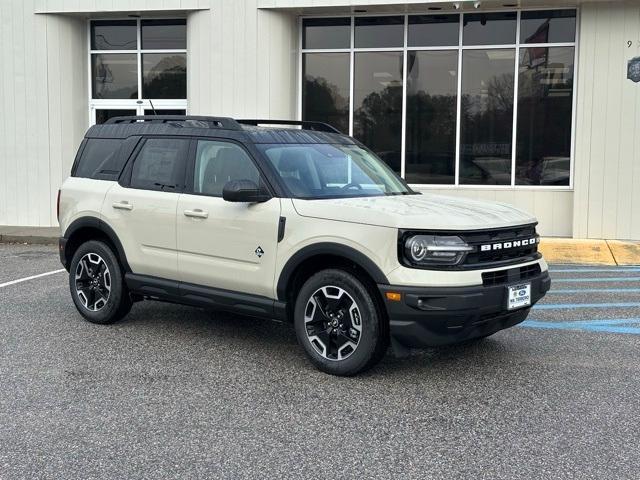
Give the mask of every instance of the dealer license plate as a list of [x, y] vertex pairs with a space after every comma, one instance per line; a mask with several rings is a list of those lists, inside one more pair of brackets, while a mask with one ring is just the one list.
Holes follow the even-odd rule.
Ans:
[[531, 306], [531, 286], [530, 282], [525, 284], [521, 284], [508, 287], [508, 309], [511, 310]]

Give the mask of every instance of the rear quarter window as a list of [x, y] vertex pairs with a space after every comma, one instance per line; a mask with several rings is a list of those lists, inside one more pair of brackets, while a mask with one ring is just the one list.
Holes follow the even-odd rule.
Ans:
[[76, 177], [107, 180], [116, 180], [118, 177], [124, 165], [126, 158], [118, 154], [119, 149], [123, 142], [123, 139], [88, 138], [80, 157], [73, 176]]

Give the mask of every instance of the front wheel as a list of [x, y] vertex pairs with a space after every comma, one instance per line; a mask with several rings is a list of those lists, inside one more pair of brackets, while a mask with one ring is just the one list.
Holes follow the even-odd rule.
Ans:
[[131, 310], [132, 302], [129, 293], [124, 282], [124, 278], [117, 258], [109, 246], [99, 241], [88, 241], [80, 246], [75, 253], [71, 261], [69, 277], [69, 284], [72, 297], [77, 309], [85, 319], [93, 323], [102, 324], [114, 323], [122, 318]]
[[346, 271], [335, 269], [327, 269], [319, 272], [308, 279], [301, 288], [296, 300], [294, 312], [294, 323], [298, 340], [313, 364], [320, 370], [333, 375], [350, 376], [361, 372], [375, 365], [384, 355], [388, 342], [388, 337], [385, 318], [372, 295], [361, 280]]

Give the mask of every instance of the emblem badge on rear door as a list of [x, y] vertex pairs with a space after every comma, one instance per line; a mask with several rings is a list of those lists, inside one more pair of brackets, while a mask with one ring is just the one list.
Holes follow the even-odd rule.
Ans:
[[255, 251], [255, 254], [259, 257], [257, 258], [261, 258], [264, 254], [265, 253], [263, 249], [259, 246], [258, 246]]

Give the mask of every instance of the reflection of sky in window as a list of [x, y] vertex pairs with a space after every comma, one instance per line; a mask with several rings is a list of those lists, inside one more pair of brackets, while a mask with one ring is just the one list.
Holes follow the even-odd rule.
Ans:
[[456, 49], [455, 51], [436, 51], [410, 52], [408, 59], [408, 65], [407, 92], [409, 96], [423, 90], [430, 95], [456, 95], [457, 87], [457, 73], [458, 53]]
[[366, 53], [355, 53], [355, 70], [354, 97], [357, 104], [361, 103], [365, 97], [373, 92], [382, 92], [387, 86], [396, 86], [400, 87], [402, 84], [402, 53], [398, 52], [366, 52]]

